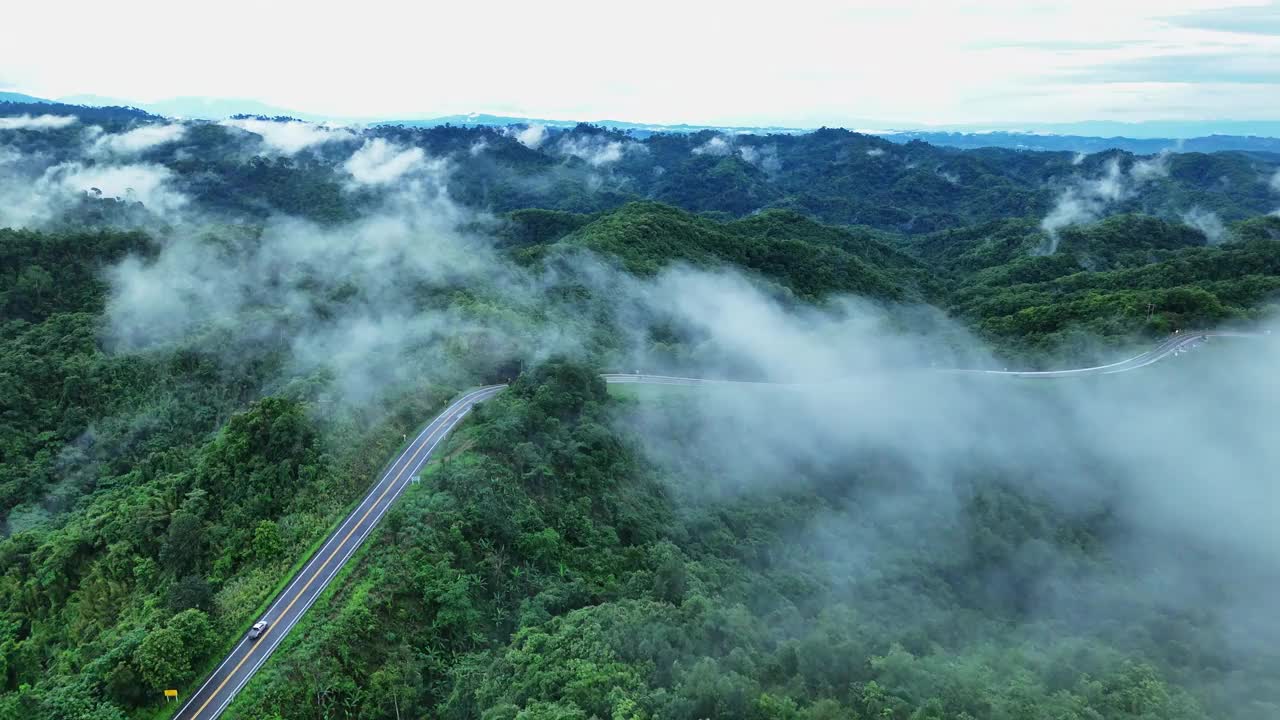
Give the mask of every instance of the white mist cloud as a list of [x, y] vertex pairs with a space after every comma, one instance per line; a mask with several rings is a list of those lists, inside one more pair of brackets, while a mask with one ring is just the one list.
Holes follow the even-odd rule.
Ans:
[[56, 213], [59, 201], [66, 201], [65, 197], [50, 196], [46, 186], [33, 185], [30, 179], [21, 175], [11, 175], [6, 172], [0, 174], [0, 227], [28, 228], [35, 227], [51, 219]]
[[1153, 157], [1136, 161], [1130, 169], [1130, 173], [1135, 183], [1140, 184], [1167, 177], [1169, 173], [1169, 160], [1172, 154], [1167, 151], [1163, 151]]
[[1181, 219], [1185, 224], [1198, 230], [1204, 234], [1210, 244], [1220, 244], [1226, 236], [1227, 231], [1225, 225], [1219, 216], [1214, 212], [1196, 206], [1182, 214]]
[[403, 148], [381, 138], [368, 139], [342, 166], [352, 177], [356, 183], [366, 185], [384, 185], [396, 181], [408, 173], [425, 168], [426, 158], [424, 151], [419, 147]]
[[[259, 232], [224, 231], [219, 238], [182, 232], [166, 239], [157, 257], [129, 257], [108, 271], [111, 290], [106, 309], [108, 346], [129, 352], [173, 342], [214, 338], [219, 351], [231, 354], [255, 351], [238, 345], [285, 342], [292, 376], [326, 373], [342, 400], [361, 404], [399, 382], [462, 382], [459, 369], [463, 361], [486, 362], [509, 346], [533, 347], [543, 340], [510, 311], [477, 318], [454, 306], [424, 308], [422, 296], [465, 288], [472, 295], [497, 294], [508, 307], [537, 298], [518, 271], [498, 260], [489, 239], [464, 229], [486, 220], [458, 206], [428, 176], [414, 177], [412, 192], [393, 193], [379, 210], [356, 221], [328, 227], [288, 216], [271, 218]], [[483, 336], [491, 343], [473, 357], [457, 358], [459, 342]], [[392, 160], [405, 151], [386, 153]], [[375, 169], [377, 179], [388, 176]]]
[[303, 315], [310, 313], [312, 291], [353, 286], [374, 306], [387, 300], [419, 273], [432, 280], [451, 275], [455, 268], [467, 268], [469, 255], [460, 236], [432, 213], [408, 211], [405, 215], [378, 215], [328, 229], [294, 218], [271, 219], [259, 237], [240, 238], [230, 252], [220, 244], [184, 234], [170, 238], [156, 259], [129, 258], [111, 270], [112, 295], [106, 308], [113, 344], [125, 348], [138, 348], [179, 339], [197, 327], [236, 321], [253, 307], [286, 308]]
[[728, 156], [732, 151], [732, 146], [727, 140], [720, 136], [714, 136], [706, 142], [694, 148], [691, 152], [695, 155]]
[[9, 117], [0, 117], [0, 130], [43, 130], [64, 128], [79, 121], [75, 116], [58, 116], [45, 114], [37, 116], [25, 115]]
[[1077, 152], [1073, 155], [1072, 162], [1072, 166], [1077, 166], [1082, 165], [1087, 157], [1088, 157], [1086, 153], [1081, 152]]
[[781, 171], [781, 162], [778, 156], [776, 145], [770, 144], [760, 147], [745, 145], [739, 148], [739, 155], [745, 161], [758, 167], [766, 173], [771, 175]]
[[[822, 307], [803, 305], [785, 307], [762, 287], [733, 271], [711, 272], [675, 267], [639, 288], [623, 291], [623, 296], [634, 296], [646, 312], [690, 331], [692, 337], [711, 337], [715, 340], [693, 354], [698, 366], [696, 371], [707, 377], [743, 376], [781, 382], [842, 380], [857, 368], [910, 366], [916, 340], [904, 334], [889, 331], [896, 322], [876, 303], [852, 297], [834, 298]], [[937, 310], [922, 308], [910, 312], [920, 325], [935, 328], [943, 322]], [[885, 335], [876, 347], [863, 343], [868, 335]], [[958, 367], [977, 362], [974, 358], [950, 359], [950, 363]], [[615, 289], [626, 284], [614, 277], [604, 284]], [[653, 363], [640, 348], [638, 362]]]
[[[150, 212], [163, 216], [170, 215], [188, 205], [188, 198], [173, 187], [174, 174], [167, 167], [151, 164], [127, 164], [64, 162], [49, 166], [36, 162], [40, 159], [18, 156], [3, 165], [4, 172], [0, 173], [0, 226], [23, 227], [38, 227], [54, 219], [82, 196], [113, 198], [142, 203]], [[32, 163], [28, 168], [17, 167], [25, 163]]]
[[880, 157], [886, 154], [885, 150], [881, 148], [871, 148], [866, 150], [866, 155], [869, 157]]
[[89, 152], [96, 155], [108, 154], [121, 155], [133, 155], [161, 145], [180, 141], [185, 135], [188, 129], [180, 123], [147, 125], [123, 133], [103, 135], [94, 140]]
[[74, 163], [60, 166], [51, 170], [46, 179], [69, 191], [82, 192], [100, 191], [102, 196], [141, 202], [149, 209], [159, 214], [170, 213], [186, 205], [188, 199], [169, 185], [174, 175], [167, 167], [151, 164], [113, 165], [100, 165], [86, 166]]
[[1041, 228], [1048, 232], [1053, 241], [1050, 253], [1055, 249], [1057, 232], [1063, 228], [1071, 225], [1091, 222], [1099, 219], [1107, 206], [1121, 199], [1124, 195], [1124, 180], [1118, 159], [1113, 158], [1106, 163], [1103, 176], [1093, 179], [1079, 179], [1060, 194], [1052, 210], [1041, 222]]
[[512, 126], [507, 128], [505, 131], [508, 136], [512, 137], [522, 144], [531, 149], [538, 149], [546, 139], [548, 134], [545, 126], [534, 124], [523, 128], [519, 128]]
[[[1258, 633], [1275, 640], [1280, 632], [1270, 601], [1280, 589], [1280, 527], [1274, 523], [1274, 469], [1280, 458], [1274, 434], [1280, 423], [1280, 386], [1273, 377], [1279, 345], [1265, 338], [1223, 340], [1198, 351], [1194, 371], [1173, 361], [1104, 383], [1033, 383], [911, 370], [935, 360], [947, 368], [981, 365], [982, 346], [937, 313], [885, 307], [847, 297], [818, 308], [780, 301], [736, 275], [683, 270], [666, 271], [640, 292], [652, 316], [693, 345], [669, 371], [694, 376], [762, 379], [802, 384], [785, 387], [713, 386], [690, 389], [677, 404], [645, 401], [619, 411], [618, 428], [638, 438], [654, 460], [696, 478], [700, 500], [714, 503], [727, 496], [765, 499], [821, 477], [841, 488], [866, 487], [853, 514], [839, 521], [860, 528], [884, 527], [905, 519], [922, 528], [956, 516], [974, 474], [1007, 479], [1021, 491], [1068, 515], [1090, 515], [1106, 507], [1116, 529], [1103, 538], [1113, 556], [1133, 563], [1140, 575], [1109, 583], [1101, 576], [1079, 585], [1069, 563], [1045, 566], [1036, 584], [1018, 597], [1034, 606], [1029, 616], [1070, 619], [1084, 606], [1119, 609], [1121, 590], [1139, 593], [1154, 605], [1211, 613], [1227, 640]], [[847, 555], [870, 584], [893, 572], [892, 541], [818, 549]], [[647, 347], [629, 367], [651, 368]], [[1220, 599], [1206, 603], [1204, 592], [1220, 593]], [[911, 539], [926, 547], [930, 538]]]
[[299, 121], [276, 121], [251, 119], [230, 119], [221, 121], [221, 125], [238, 128], [259, 135], [267, 147], [284, 155], [293, 155], [307, 148], [330, 142], [351, 140], [356, 137], [352, 132], [343, 128], [336, 128]]
[[1103, 175], [1094, 179], [1075, 177], [1059, 194], [1052, 209], [1040, 223], [1040, 227], [1048, 234], [1050, 243], [1046, 251], [1050, 254], [1056, 251], [1059, 231], [1068, 226], [1093, 222], [1103, 217], [1110, 206], [1129, 197], [1143, 185], [1168, 175], [1170, 153], [1164, 152], [1150, 158], [1135, 161], [1127, 172], [1122, 170], [1119, 158], [1113, 157], [1105, 163]]
[[629, 152], [647, 152], [647, 148], [639, 143], [618, 141], [604, 137], [591, 135], [578, 137], [565, 135], [555, 147], [561, 154], [579, 158], [593, 167], [600, 167], [620, 161]]
[[1270, 186], [1272, 190], [1277, 193], [1280, 193], [1280, 171], [1277, 171], [1272, 177], [1270, 181]]
[[712, 137], [702, 144], [692, 149], [692, 155], [706, 155], [714, 157], [726, 157], [735, 153], [746, 162], [755, 166], [769, 174], [774, 174], [781, 170], [781, 162], [778, 156], [776, 145], [771, 144], [760, 146], [745, 144], [739, 145], [737, 140], [731, 137], [717, 135]]

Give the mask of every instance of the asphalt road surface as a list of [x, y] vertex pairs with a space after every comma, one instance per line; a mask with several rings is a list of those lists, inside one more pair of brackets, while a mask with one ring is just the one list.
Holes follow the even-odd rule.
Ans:
[[1061, 378], [1122, 373], [1140, 369], [1182, 353], [1202, 344], [1210, 337], [1257, 337], [1258, 333], [1229, 332], [1225, 331], [1192, 331], [1172, 335], [1151, 350], [1127, 359], [1101, 366], [1063, 370], [1039, 371], [954, 370], [949, 372], [1030, 378]]
[[[260, 618], [270, 624], [258, 639], [243, 638], [194, 695], [189, 696], [175, 717], [179, 720], [211, 720], [218, 717], [320, 595], [454, 427], [461, 422], [474, 405], [502, 391], [506, 385], [492, 385], [469, 392], [451, 404], [414, 439], [360, 503], [311, 558]], [[1060, 378], [1119, 373], [1140, 369], [1190, 349], [1213, 336], [1257, 336], [1253, 333], [1197, 331], [1175, 334], [1145, 353], [1103, 366], [1054, 371], [938, 370], [944, 372], [1031, 378]], [[631, 383], [669, 385], [754, 384], [741, 381], [620, 373], [601, 375], [606, 382], [618, 384]]]
[[[1127, 359], [1101, 366], [1047, 371], [1023, 371], [968, 369], [951, 369], [929, 368], [928, 372], [1039, 379], [1066, 378], [1120, 373], [1140, 369], [1182, 353], [1202, 344], [1210, 337], [1261, 337], [1259, 333], [1216, 331], [1194, 331], [1172, 335], [1152, 349]], [[839, 381], [800, 383], [774, 383], [712, 379], [633, 373], [609, 373], [601, 376], [609, 383], [624, 384], [690, 385], [733, 384], [813, 386], [827, 386]]]
[[361, 502], [332, 534], [260, 618], [270, 624], [256, 641], [245, 636], [197, 691], [187, 698], [175, 717], [181, 720], [210, 720], [218, 717], [315, 601], [431, 456], [435, 449], [476, 404], [500, 392], [506, 386], [494, 385], [471, 391], [453, 402], [422, 431], [396, 460]]

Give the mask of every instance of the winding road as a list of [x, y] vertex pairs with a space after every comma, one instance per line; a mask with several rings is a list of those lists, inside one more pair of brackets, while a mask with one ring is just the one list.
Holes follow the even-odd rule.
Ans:
[[[180, 720], [211, 720], [218, 717], [264, 663], [321, 594], [419, 472], [443, 440], [462, 421], [475, 405], [501, 392], [506, 385], [491, 385], [470, 391], [453, 402], [414, 438], [368, 493], [306, 563], [260, 618], [269, 624], [258, 639], [243, 638], [193, 695], [188, 696], [174, 717]], [[1086, 368], [1046, 371], [946, 370], [941, 372], [1032, 378], [1061, 378], [1120, 373], [1143, 368], [1194, 347], [1214, 336], [1256, 337], [1258, 333], [1199, 331], [1175, 334], [1145, 353], [1111, 364]], [[603, 374], [605, 382], [617, 384], [699, 385], [717, 383], [744, 383], [739, 381], [636, 374]]]
[[1133, 357], [1103, 366], [1063, 370], [1039, 371], [953, 370], [947, 372], [1017, 377], [1022, 378], [1061, 378], [1122, 373], [1143, 368], [1170, 357], [1184, 352], [1204, 343], [1209, 337], [1259, 337], [1259, 333], [1234, 332], [1230, 331], [1194, 331], [1174, 334], [1152, 349]]
[[[941, 369], [929, 368], [930, 372], [964, 375], [1038, 379], [1066, 378], [1121, 373], [1140, 369], [1189, 350], [1203, 343], [1210, 337], [1262, 337], [1260, 333], [1221, 331], [1194, 331], [1172, 335], [1150, 350], [1123, 360], [1105, 365], [1072, 369], [1041, 371], [1021, 371], [974, 369]], [[790, 385], [805, 385], [805, 383], [783, 383], [699, 378], [675, 376], [619, 373], [611, 373], [601, 375], [608, 383], [623, 384], [693, 385], [723, 384]], [[814, 385], [829, 385], [829, 382], [807, 384]]]

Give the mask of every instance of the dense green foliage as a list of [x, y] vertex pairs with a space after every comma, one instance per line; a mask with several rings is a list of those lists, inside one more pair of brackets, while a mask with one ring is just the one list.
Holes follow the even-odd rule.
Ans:
[[527, 264], [542, 260], [558, 249], [584, 247], [619, 260], [627, 270], [644, 276], [679, 263], [708, 268], [726, 265], [746, 269], [813, 302], [843, 292], [894, 302], [928, 302], [947, 308], [1018, 363], [1034, 365], [1053, 355], [1067, 363], [1096, 350], [1098, 344], [1125, 345], [1162, 336], [1175, 330], [1249, 321], [1264, 317], [1280, 288], [1280, 217], [1259, 217], [1233, 226], [1231, 242], [1211, 246], [1197, 230], [1146, 215], [1120, 214], [1095, 224], [1063, 229], [1054, 254], [1040, 254], [1047, 238], [1031, 221], [1009, 220], [905, 238], [868, 229], [826, 226], [789, 211], [766, 211], [741, 220], [720, 221], [652, 203], [633, 203], [615, 211], [588, 216], [538, 210], [512, 214], [505, 236], [512, 251]]
[[[1043, 217], [1071, 182], [1101, 178], [1113, 160], [1123, 173], [1130, 173], [1142, 159], [1130, 153], [1107, 149], [1080, 160], [1069, 152], [1027, 152], [996, 148], [961, 150], [914, 141], [902, 144], [846, 130], [825, 128], [806, 134], [722, 136], [714, 132], [639, 135], [583, 124], [571, 129], [548, 131], [544, 140], [526, 146], [510, 133], [493, 127], [375, 127], [363, 132], [363, 138], [378, 138], [450, 161], [449, 194], [467, 205], [500, 212], [537, 208], [592, 214], [639, 200], [658, 201], [688, 210], [740, 217], [768, 209], [789, 209], [829, 224], [866, 226], [912, 236], [1004, 219]], [[215, 123], [191, 122], [180, 152], [168, 146], [145, 151], [140, 158], [175, 170], [177, 186], [209, 208], [259, 218], [274, 211], [338, 222], [368, 207], [359, 193], [342, 193], [345, 174], [342, 164], [363, 140], [353, 137], [318, 144], [286, 157], [251, 142], [253, 135]], [[1280, 168], [1280, 155], [1241, 152], [1187, 153], [1159, 157], [1153, 178], [1119, 197], [1113, 212], [1142, 212], [1173, 219], [1194, 208], [1214, 212], [1230, 223], [1276, 209], [1268, 179]], [[96, 125], [115, 131], [161, 121], [137, 110], [33, 104], [0, 104], [0, 115], [53, 113], [79, 116], [81, 123], [52, 131], [9, 133], [0, 137], [0, 146], [67, 159], [78, 155], [86, 126]]]
[[772, 211], [739, 221], [722, 224], [654, 203], [632, 204], [592, 222], [567, 237], [563, 242], [619, 258], [629, 271], [647, 275], [673, 263], [682, 262], [698, 266], [730, 265], [754, 271], [778, 282], [806, 298], [817, 299], [839, 291], [879, 298], [926, 300], [938, 297], [938, 284], [923, 264], [883, 244], [873, 233], [840, 230], [820, 225], [788, 211]]
[[[147, 238], [139, 234], [89, 233], [55, 235], [0, 229], [0, 316], [6, 318], [0, 329], [0, 390], [6, 399], [0, 417], [0, 508], [7, 512], [21, 501], [33, 500], [52, 487], [60, 452], [85, 431], [89, 418], [113, 416], [141, 380], [148, 362], [107, 356], [95, 346], [96, 315], [102, 310], [104, 287], [98, 275], [103, 264], [117, 260], [130, 251], [147, 250]], [[47, 499], [55, 505], [70, 501], [83, 488], [69, 487], [58, 497]]]
[[[965, 505], [957, 516], [939, 507], [908, 516], [867, 512], [884, 498], [926, 506], [929, 489], [901, 487], [901, 478], [868, 465], [798, 471], [785, 486], [743, 495], [729, 490], [744, 481], [694, 461], [695, 472], [658, 469], [642, 460], [629, 441], [608, 429], [614, 404], [588, 368], [553, 363], [521, 378], [507, 393], [483, 407], [473, 425], [455, 439], [427, 485], [405, 497], [328, 602], [316, 609], [253, 687], [236, 702], [235, 711], [254, 718], [352, 717], [532, 718], [1064, 718], [1209, 718], [1252, 702], [1228, 694], [1253, 692], [1272, 699], [1236, 716], [1262, 719], [1277, 711], [1274, 686], [1236, 687], [1219, 638], [1140, 593], [1124, 598], [1123, 618], [1111, 607], [1089, 623], [1036, 611], [1025, 594], [1045, 570], [1027, 553], [1062, 564], [1093, 583], [1118, 582], [1133, 570], [1106, 549], [1107, 514], [1070, 518], [994, 474], [974, 478], [959, 491]], [[871, 534], [895, 549], [871, 562], [854, 549]], [[1202, 663], [1216, 667], [1212, 679], [1195, 675]]]
[[253, 615], [297, 557], [323, 533], [394, 446], [393, 436], [417, 423], [442, 398], [430, 390], [399, 399], [392, 414], [376, 409], [366, 417], [344, 412], [318, 424], [297, 399], [271, 397], [248, 404], [280, 367], [272, 352], [236, 360], [194, 346], [142, 354], [109, 353], [99, 345], [104, 288], [103, 267], [129, 252], [151, 253], [150, 240], [138, 233], [72, 232], [57, 234], [0, 230], [3, 323], [0, 341], [0, 493], [6, 538], [0, 542], [0, 717], [115, 718], [124, 709], [152, 704], [159, 688], [191, 681]]
[[1058, 251], [1048, 256], [1035, 253], [1045, 238], [1027, 222], [1009, 221], [915, 237], [908, 247], [952, 280], [951, 309], [1013, 355], [1025, 355], [1023, 363], [1049, 352], [1068, 355], [1099, 339], [1122, 343], [1134, 337], [1157, 337], [1179, 329], [1207, 327], [1261, 318], [1280, 289], [1280, 246], [1274, 240], [1280, 233], [1280, 217], [1257, 218], [1235, 226], [1233, 242], [1211, 247], [1203, 235], [1187, 227], [1140, 215], [1118, 215], [1096, 224], [1062, 230]]
[[[894, 548], [876, 566], [883, 582], [857, 583], [851, 557], [819, 548], [856, 545], [857, 510], [899, 479], [877, 462], [795, 469], [784, 489], [739, 495], [725, 469], [696, 456], [670, 467], [649, 461], [626, 430], [630, 405], [609, 397], [594, 372], [616, 359], [633, 331], [678, 357], [695, 340], [666, 327], [619, 328], [612, 306], [622, 291], [573, 274], [570, 260], [592, 253], [638, 284], [675, 267], [743, 270], [798, 307], [852, 293], [888, 306], [933, 303], [1021, 364], [1149, 339], [1172, 330], [1261, 318], [1280, 289], [1280, 218], [1270, 216], [1275, 157], [1234, 153], [1169, 155], [1157, 177], [1122, 194], [1099, 221], [1063, 228], [1052, 255], [1039, 222], [1072, 179], [1134, 172], [1135, 156], [948, 149], [915, 142], [899, 145], [847, 131], [725, 139], [712, 132], [638, 137], [586, 125], [527, 144], [497, 128], [375, 128], [284, 154], [244, 130], [195, 121], [177, 144], [144, 149], [129, 160], [164, 169], [165, 183], [189, 201], [198, 230], [130, 200], [77, 195], [41, 230], [0, 230], [0, 717], [117, 719], [154, 713], [161, 686], [190, 687], [238, 634], [415, 425], [425, 421], [457, 386], [517, 378], [510, 390], [481, 408], [399, 507], [235, 707], [250, 717], [643, 718], [1272, 718], [1278, 710], [1271, 667], [1236, 667], [1209, 619], [1179, 616], [1136, 595], [1129, 613], [1097, 625], [1031, 616], [1024, 601], [1038, 549], [1122, 589], [1131, 569], [1107, 548], [1108, 512], [1068, 516], [992, 468], [959, 488], [965, 512], [875, 528]], [[460, 256], [435, 277], [433, 224], [415, 224], [373, 276], [360, 275], [359, 253], [292, 258], [266, 238], [281, 215], [308, 219], [307, 231], [345, 233], [423, 186], [357, 186], [345, 163], [372, 138], [447, 160], [447, 195], [470, 209], [453, 218], [494, 245], [439, 246]], [[259, 284], [225, 315], [195, 319], [189, 334], [135, 352], [113, 343], [105, 306], [122, 259], [145, 265], [186, 239], [201, 256]], [[360, 330], [420, 331], [408, 346], [368, 351], [392, 360], [361, 381], [358, 402], [335, 402], [343, 375], [291, 360], [307, 325], [337, 318]], [[0, 151], [60, 164], [123, 162], [81, 157], [97, 136], [161, 122], [137, 110], [0, 104], [0, 114], [77, 114], [79, 124], [0, 135]], [[1191, 206], [1216, 212], [1226, 224], [1219, 244], [1178, 219]], [[309, 351], [341, 357], [358, 331]], [[822, 517], [836, 518], [830, 538], [804, 534]], [[568, 345], [580, 362], [536, 363]], [[1000, 575], [1000, 593], [978, 579]], [[469, 262], [493, 264], [454, 277]]]
[[[1, 644], [6, 695], [0, 696], [0, 716], [116, 718], [118, 709], [153, 703], [159, 689], [193, 682], [214, 651], [222, 651], [274, 589], [280, 576], [332, 522], [335, 513], [358, 493], [373, 458], [390, 450], [388, 427], [368, 437], [348, 433], [342, 445], [361, 452], [337, 458], [321, 452], [322, 435], [297, 402], [271, 397], [234, 416], [211, 440], [185, 445], [155, 443], [125, 472], [113, 477], [102, 467], [96, 485], [74, 500], [77, 510], [54, 524], [42, 524], [12, 534], [0, 546], [0, 613], [6, 633]], [[169, 419], [208, 427], [199, 417]]]

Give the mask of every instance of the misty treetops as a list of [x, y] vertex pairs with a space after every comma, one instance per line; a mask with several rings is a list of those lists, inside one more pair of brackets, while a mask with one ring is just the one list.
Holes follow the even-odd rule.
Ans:
[[[999, 718], [1268, 720], [1280, 716], [1280, 562], [1274, 517], [1275, 344], [1224, 339], [1139, 372], [1036, 385], [924, 372], [929, 367], [1049, 368], [1114, 361], [1177, 329], [1268, 325], [1280, 278], [1280, 159], [1264, 152], [1053, 152], [949, 148], [826, 128], [803, 134], [655, 133], [594, 127], [337, 127], [262, 116], [186, 122], [126, 109], [0, 103], [0, 718], [159, 718], [169, 687], [185, 696], [226, 653], [403, 442], [465, 388], [501, 381], [511, 387], [472, 413], [227, 712], [241, 718], [744, 718], [768, 720]], [[600, 371], [795, 383], [789, 386], [605, 387]]]

